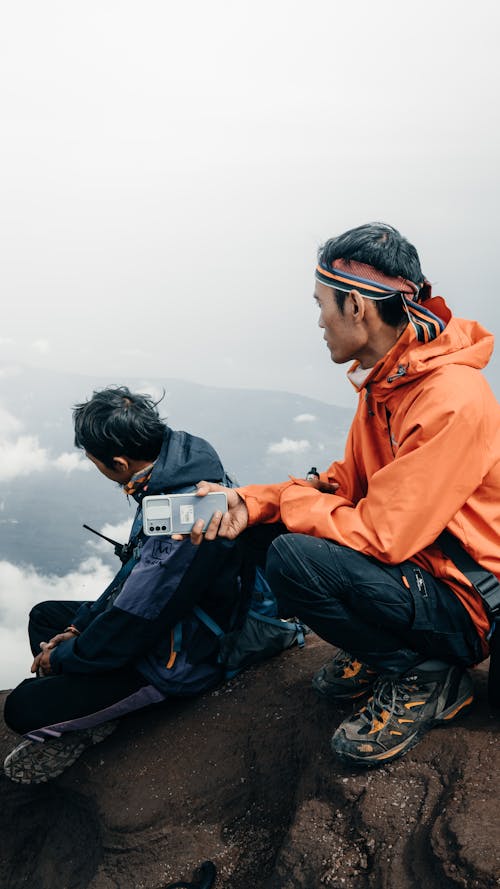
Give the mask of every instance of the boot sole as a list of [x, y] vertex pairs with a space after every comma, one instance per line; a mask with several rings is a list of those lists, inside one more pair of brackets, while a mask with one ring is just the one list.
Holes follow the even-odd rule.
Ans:
[[19, 745], [6, 759], [4, 765], [4, 772], [11, 781], [22, 784], [34, 784], [45, 783], [58, 776], [76, 761], [89, 744], [83, 741], [70, 745], [66, 742], [55, 747], [59, 740], [55, 741], [43, 742], [26, 741]]
[[27, 740], [20, 743], [6, 758], [4, 762], [4, 772], [11, 781], [22, 784], [34, 784], [45, 783], [57, 777], [74, 763], [87, 748], [101, 742], [113, 732], [117, 724], [115, 720], [97, 727], [93, 731], [93, 737], [76, 737], [69, 739], [63, 735], [59, 738], [44, 742]]

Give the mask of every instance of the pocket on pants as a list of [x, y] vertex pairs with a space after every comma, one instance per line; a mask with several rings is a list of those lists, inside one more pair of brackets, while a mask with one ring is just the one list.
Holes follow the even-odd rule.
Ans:
[[435, 601], [435, 593], [434, 586], [430, 583], [422, 570], [416, 565], [412, 563], [406, 563], [400, 567], [408, 583], [414, 606], [414, 618], [412, 626], [412, 630], [417, 631], [428, 631], [434, 629]]

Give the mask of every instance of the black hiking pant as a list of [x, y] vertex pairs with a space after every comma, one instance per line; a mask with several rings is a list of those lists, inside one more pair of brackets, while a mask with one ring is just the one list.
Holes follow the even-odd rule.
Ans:
[[479, 637], [467, 611], [450, 588], [410, 561], [398, 566], [390, 566], [329, 540], [296, 533], [287, 533], [275, 538], [268, 548], [266, 567], [267, 580], [278, 599], [280, 612], [284, 616], [295, 615], [321, 637], [384, 674], [401, 675], [423, 660], [436, 658], [454, 664], [469, 666], [484, 659]]
[[[130, 707], [124, 706], [123, 711], [139, 708], [131, 705], [145, 706], [137, 692], [149, 685], [148, 681], [130, 665], [104, 673], [85, 674], [69, 673], [29, 678], [24, 681], [6, 698], [4, 716], [6, 724], [17, 733], [24, 734], [46, 726], [55, 725], [105, 711], [108, 720], [115, 716], [107, 709], [130, 698]], [[47, 601], [35, 606], [31, 611], [28, 630], [31, 649], [34, 656], [40, 653], [40, 642], [48, 640], [71, 624], [78, 609], [82, 603], [77, 601]]]

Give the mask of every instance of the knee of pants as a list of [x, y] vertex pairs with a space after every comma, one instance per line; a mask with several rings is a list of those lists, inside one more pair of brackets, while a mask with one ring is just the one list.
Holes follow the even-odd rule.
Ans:
[[29, 623], [33, 622], [36, 623], [43, 619], [46, 603], [47, 602], [40, 602], [33, 606], [29, 613]]
[[301, 587], [305, 579], [305, 569], [303, 560], [299, 557], [300, 542], [305, 535], [289, 533], [276, 538], [269, 547], [266, 564], [266, 577], [278, 601], [286, 600], [286, 602], [294, 601], [294, 590]]
[[6, 697], [4, 708], [4, 720], [9, 729], [17, 733], [22, 734], [24, 730], [24, 721], [22, 711], [23, 709], [18, 699], [20, 695], [16, 694], [17, 690], [15, 689]]
[[272, 586], [272, 580], [279, 582], [283, 575], [286, 564], [286, 562], [280, 541], [282, 541], [285, 535], [281, 535], [274, 540], [270, 545], [268, 551], [266, 561], [265, 571], [267, 580]]

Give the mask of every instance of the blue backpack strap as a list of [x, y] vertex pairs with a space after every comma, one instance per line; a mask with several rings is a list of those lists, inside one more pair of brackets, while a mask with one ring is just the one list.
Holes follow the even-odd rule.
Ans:
[[[283, 620], [266, 616], [249, 608], [248, 615], [258, 620], [276, 627], [283, 629], [295, 630], [297, 634], [297, 643], [301, 648], [305, 643], [304, 627], [299, 622], [295, 622]], [[193, 611], [200, 621], [219, 638], [223, 637], [225, 633], [219, 625], [204, 611], [198, 606], [194, 606]]]
[[299, 622], [295, 622], [283, 620], [266, 616], [254, 610], [250, 609], [248, 615], [263, 622], [283, 629], [295, 630], [297, 634], [297, 643], [299, 647], [303, 647], [305, 643], [304, 627]]
[[137, 541], [127, 562], [122, 565], [122, 566], [111, 582], [98, 599], [104, 599], [105, 597], [119, 586], [121, 587], [132, 571], [135, 566], [139, 561], [141, 557], [141, 551], [142, 541]]
[[172, 650], [176, 653], [180, 653], [182, 646], [183, 633], [182, 626], [182, 622], [179, 621], [175, 626], [173, 630]]
[[258, 564], [255, 568], [255, 573], [251, 595], [252, 602], [251, 607], [254, 612], [271, 617], [276, 617], [278, 612], [276, 599], [268, 583], [263, 569]]
[[211, 631], [219, 638], [225, 635], [225, 633], [219, 625], [202, 609], [198, 606], [193, 607], [193, 612], [200, 621]]
[[177, 654], [182, 650], [183, 632], [182, 621], [179, 621], [171, 631], [171, 642], [169, 659], [166, 665], [166, 669], [172, 669], [176, 661]]

